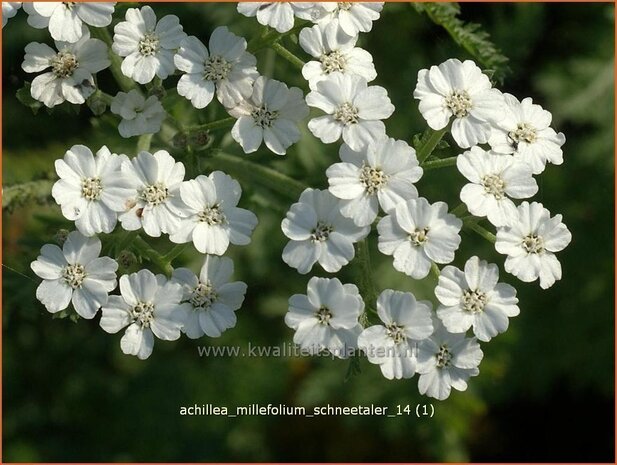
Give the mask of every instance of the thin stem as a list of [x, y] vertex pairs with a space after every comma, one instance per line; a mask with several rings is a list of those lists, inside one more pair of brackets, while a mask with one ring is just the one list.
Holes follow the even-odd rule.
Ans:
[[279, 33], [273, 29], [266, 28], [260, 36], [253, 39], [248, 43], [247, 50], [248, 52], [253, 53], [267, 47], [271, 44], [284, 37], [297, 33], [308, 25], [310, 21], [296, 19], [296, 26], [290, 30], [284, 33]]
[[272, 49], [276, 51], [279, 55], [301, 70], [305, 65], [304, 61], [299, 58], [291, 52], [278, 42], [276, 42], [271, 45]]
[[496, 243], [496, 236], [492, 233], [476, 223], [471, 221], [463, 223], [465, 226], [474, 231], [479, 235], [487, 240], [492, 243]]
[[456, 165], [457, 157], [449, 157], [447, 158], [439, 159], [435, 160], [425, 161], [420, 165], [425, 171], [439, 168], [452, 166]]
[[449, 213], [458, 217], [459, 217], [465, 213], [466, 211], [467, 213], [467, 208], [465, 203], [461, 202], [458, 206], [451, 210]]
[[367, 311], [376, 312], [377, 291], [375, 285], [372, 275], [372, 269], [368, 241], [366, 238], [357, 243], [357, 248], [355, 264], [357, 271], [358, 286], [362, 295], [363, 295]]
[[167, 262], [171, 263], [171, 262], [185, 251], [187, 247], [187, 244], [178, 244], [173, 247], [170, 251], [166, 253], [163, 257]]
[[143, 134], [138, 138], [137, 147], [137, 153], [139, 153], [143, 151], [149, 151], [150, 149], [153, 134]]
[[250, 183], [254, 183], [283, 195], [292, 200], [297, 200], [299, 196], [308, 186], [276, 170], [235, 155], [228, 154], [220, 151], [215, 151], [212, 158], [203, 160], [213, 168], [221, 169], [232, 175]]
[[194, 126], [187, 129], [192, 132], [202, 130], [202, 131], [219, 129], [233, 126], [237, 118], [231, 117], [227, 117], [229, 118], [225, 118], [207, 123], [200, 125]]
[[155, 265], [164, 273], [169, 277], [172, 273], [173, 269], [170, 263], [161, 255], [155, 250], [151, 248], [149, 244], [140, 236], [137, 236], [134, 240], [132, 244], [142, 256], [145, 256], [149, 261]]
[[110, 69], [120, 89], [126, 92], [136, 88], [136, 83], [123, 74], [121, 69], [122, 59], [121, 57], [111, 51], [112, 47], [112, 37], [107, 28], [103, 27], [104, 28], [90, 28], [92, 37], [97, 38], [106, 43], [109, 51], [109, 56], [111, 63]]
[[421, 164], [431, 155], [435, 148], [439, 143], [446, 132], [447, 128], [442, 129], [437, 131], [430, 129], [430, 134], [424, 143], [417, 150], [417, 158]]

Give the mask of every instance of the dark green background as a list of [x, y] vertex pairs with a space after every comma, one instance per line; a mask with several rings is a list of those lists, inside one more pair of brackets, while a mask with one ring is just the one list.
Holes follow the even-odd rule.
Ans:
[[[481, 23], [512, 62], [502, 89], [523, 98], [529, 96], [553, 113], [555, 127], [567, 135], [562, 167], [550, 166], [539, 179], [540, 191], [536, 198], [554, 213], [562, 213], [574, 237], [571, 245], [559, 255], [565, 278], [544, 292], [537, 283], [523, 284], [503, 272], [503, 258], [474, 233], [463, 232], [463, 244], [454, 263], [460, 267], [473, 253], [500, 265], [503, 280], [514, 284], [519, 292], [521, 315], [511, 321], [511, 330], [481, 347], [486, 355], [467, 392], [454, 392], [446, 402], [436, 402], [433, 419], [358, 417], [301, 418], [253, 417], [239, 418], [179, 417], [179, 406], [197, 403], [233, 406], [255, 403], [298, 405], [404, 405], [431, 402], [417, 393], [417, 380], [385, 381], [378, 368], [363, 360], [360, 374], [344, 382], [348, 362], [321, 358], [198, 358], [196, 345], [275, 345], [291, 342], [292, 332], [282, 322], [289, 295], [304, 291], [308, 277], [300, 277], [279, 258], [285, 241], [278, 224], [291, 202], [245, 184], [242, 206], [255, 210], [261, 222], [249, 247], [232, 247], [237, 277], [250, 284], [245, 304], [238, 314], [238, 326], [218, 339], [156, 343], [153, 355], [146, 362], [121, 354], [118, 335], [107, 335], [94, 322], [53, 319], [35, 299], [36, 278], [28, 268], [43, 243], [52, 241], [57, 228], [68, 227], [55, 204], [23, 207], [3, 216], [3, 262], [21, 274], [3, 267], [3, 461], [408, 461], [431, 460], [550, 461], [614, 461], [614, 208], [613, 8], [612, 4], [463, 4], [463, 19]], [[3, 173], [5, 186], [36, 178], [53, 177], [53, 164], [73, 143], [84, 143], [94, 149], [105, 143], [114, 151], [134, 155], [134, 140], [120, 140], [111, 117], [91, 122], [92, 115], [85, 106], [77, 116], [62, 111], [34, 116], [14, 98], [15, 91], [31, 78], [20, 70], [24, 46], [32, 40], [49, 42], [48, 32], [29, 29], [22, 10], [3, 30]], [[389, 135], [408, 140], [425, 128], [412, 95], [418, 70], [452, 57], [469, 58], [443, 30], [405, 4], [388, 4], [372, 32], [361, 36], [360, 45], [372, 52], [378, 73], [375, 83], [386, 87], [397, 110], [387, 122]], [[336, 145], [322, 146], [307, 132], [283, 160], [262, 149], [250, 159], [275, 167], [313, 186], [326, 187], [325, 167], [336, 161]], [[157, 14], [176, 13], [187, 31], [205, 41], [214, 27], [227, 24], [232, 31], [250, 38], [260, 30], [256, 21], [237, 14], [233, 4], [154, 5]], [[411, 289], [421, 298], [430, 298], [432, 281], [418, 284], [392, 269], [391, 258], [377, 255], [375, 236], [370, 236], [377, 288]], [[431, 201], [444, 200], [454, 207], [463, 181], [454, 168], [428, 172], [419, 184], [421, 194]], [[259, 71], [306, 89], [298, 70], [265, 50], [257, 54]], [[198, 115], [202, 122], [225, 116], [216, 102]], [[108, 71], [99, 74], [100, 88], [113, 95], [117, 90]], [[339, 275], [347, 283], [356, 279], [351, 265]], [[181, 260], [197, 268], [200, 259], [188, 252]], [[187, 106], [180, 104], [174, 111], [184, 119]], [[300, 48], [288, 41], [289, 47], [306, 60]], [[171, 151], [179, 159], [186, 159], [183, 151]], [[453, 148], [438, 155], [457, 155]], [[239, 147], [224, 141], [237, 154]], [[161, 251], [171, 245], [160, 240]]]

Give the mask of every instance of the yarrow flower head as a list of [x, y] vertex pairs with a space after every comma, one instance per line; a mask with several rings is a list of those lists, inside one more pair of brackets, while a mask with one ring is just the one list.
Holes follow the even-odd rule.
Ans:
[[352, 284], [342, 284], [340, 280], [324, 278], [312, 277], [309, 281], [307, 288], [307, 294], [295, 294], [289, 300], [289, 309], [285, 317], [285, 324], [295, 330], [293, 341], [304, 350], [313, 355], [325, 350], [329, 351], [333, 355], [340, 358], [348, 358], [357, 347], [357, 339], [363, 328], [358, 320], [364, 309], [364, 303], [356, 286]]
[[380, 13], [383, 8], [384, 2], [321, 2], [317, 4], [325, 10], [324, 14], [318, 16], [315, 22], [323, 25], [335, 21], [343, 32], [349, 36], [355, 37], [360, 32], [369, 32], [372, 28], [372, 22], [380, 18]]
[[309, 110], [304, 101], [302, 91], [297, 87], [288, 88], [286, 84], [261, 76], [255, 80], [252, 95], [228, 111], [232, 116], [238, 119], [232, 129], [231, 133], [234, 140], [240, 144], [245, 153], [255, 152], [263, 142], [273, 152], [278, 155], [284, 155], [289, 147], [300, 139], [300, 132], [297, 126], [298, 122], [307, 117]]
[[315, 84], [331, 73], [336, 72], [361, 76], [368, 82], [372, 81], [377, 75], [371, 54], [363, 49], [356, 47], [357, 37], [347, 35], [339, 27], [337, 19], [329, 23], [302, 29], [299, 35], [299, 42], [304, 51], [316, 59], [305, 64], [302, 70], [303, 77], [309, 82], [311, 89], [315, 89]]
[[365, 146], [359, 151], [354, 151], [345, 144], [340, 148], [340, 156], [343, 162], [334, 164], [327, 169], [329, 191], [341, 201], [341, 212], [345, 217], [352, 218], [358, 226], [368, 226], [375, 220], [380, 205], [385, 212], [389, 212], [399, 203], [411, 198], [418, 198], [418, 193], [413, 183], [421, 178], [423, 171], [419, 166], [414, 149], [405, 142], [388, 138], [384, 138]]
[[16, 15], [19, 8], [21, 8], [22, 2], [2, 2], [2, 29], [6, 25], [8, 20]]
[[446, 266], [441, 272], [435, 294], [441, 305], [437, 308], [437, 315], [450, 333], [464, 333], [472, 327], [475, 335], [479, 340], [487, 342], [498, 334], [506, 331], [509, 324], [508, 318], [516, 316], [520, 313], [517, 303], [516, 290], [507, 283], [498, 283], [499, 273], [497, 265], [488, 263], [475, 256], [466, 261], [464, 272], [453, 266]]
[[237, 6], [237, 11], [247, 17], [256, 17], [258, 22], [265, 26], [270, 26], [280, 33], [287, 32], [293, 28], [294, 22], [294, 16], [304, 19], [311, 19], [313, 15], [314, 3], [304, 2], [239, 2]]
[[420, 375], [418, 385], [420, 393], [439, 400], [444, 400], [449, 397], [452, 388], [461, 391], [465, 391], [470, 377], [479, 375], [478, 367], [483, 357], [483, 352], [475, 338], [467, 338], [464, 333], [452, 334], [447, 331], [438, 319], [434, 318], [433, 322], [435, 330], [431, 337], [422, 341], [418, 344], [417, 365], [417, 371]]
[[167, 151], [161, 150], [152, 154], [143, 150], [131, 161], [124, 161], [121, 166], [121, 171], [130, 181], [136, 192], [135, 196], [126, 200], [124, 213], [118, 216], [124, 230], [133, 231], [143, 227], [146, 234], [153, 237], [158, 237], [163, 233], [171, 233], [177, 230], [182, 215], [186, 207], [180, 198], [180, 186], [185, 176], [185, 166], [180, 162], [176, 162]]
[[227, 27], [217, 27], [211, 35], [209, 43], [209, 50], [197, 37], [189, 36], [183, 41], [180, 48], [174, 58], [175, 66], [181, 71], [185, 73], [180, 79], [177, 86], [178, 94], [183, 96], [190, 100], [194, 107], [199, 109], [204, 108], [211, 102], [216, 92], [217, 99], [227, 108], [234, 106], [243, 99], [251, 96], [253, 83], [258, 76], [255, 57], [246, 51], [247, 44], [245, 39], [237, 36], [229, 31]]
[[503, 118], [504, 108], [503, 97], [500, 91], [492, 87], [489, 79], [473, 61], [469, 60], [462, 62], [457, 59], [450, 59], [438, 66], [433, 66], [429, 69], [419, 70], [417, 84], [413, 96], [420, 101], [419, 106], [420, 111], [430, 127], [435, 130], [440, 130], [446, 127], [453, 116], [451, 135], [461, 148], [469, 148], [477, 144], [487, 142], [491, 133], [491, 125]]
[[292, 205], [281, 225], [284, 233], [290, 240], [283, 251], [283, 260], [290, 266], [297, 269], [300, 274], [307, 274], [318, 261], [325, 271], [333, 273], [338, 271], [352, 260], [355, 254], [353, 244], [365, 238], [370, 231], [370, 226], [361, 227], [356, 225], [352, 220], [341, 215], [339, 200], [326, 190], [319, 190], [307, 188], [301, 195], [298, 203]]
[[159, 132], [163, 121], [167, 115], [162, 105], [156, 96], [150, 96], [146, 99], [138, 90], [134, 89], [127, 93], [119, 92], [112, 101], [110, 109], [112, 113], [119, 115], [122, 119], [118, 127], [120, 135], [125, 138], [146, 134], [154, 134]]
[[26, 54], [21, 68], [28, 73], [34, 73], [49, 70], [33, 79], [30, 90], [33, 98], [41, 102], [50, 108], [67, 101], [74, 104], [82, 104], [95, 90], [94, 74], [110, 66], [107, 47], [103, 42], [97, 39], [91, 39], [87, 28], [76, 43], [56, 42], [57, 52], [46, 44], [31, 42], [25, 48]]
[[497, 155], [492, 152], [487, 152], [476, 146], [456, 158], [458, 170], [471, 182], [463, 187], [460, 193], [460, 198], [467, 206], [470, 213], [476, 216], [482, 217], [486, 216], [491, 223], [498, 227], [508, 225], [516, 221], [518, 215], [515, 204], [511, 199], [530, 198], [538, 192], [538, 186], [532, 175], [531, 167], [510, 155]]
[[99, 257], [102, 245], [97, 237], [89, 238], [76, 231], [69, 234], [61, 249], [57, 245], [47, 244], [41, 248], [41, 255], [30, 265], [36, 275], [43, 279], [36, 292], [36, 296], [51, 314], [66, 309], [71, 302], [77, 314], [86, 319], [93, 319], [99, 308], [107, 303], [108, 293], [117, 287], [116, 274], [118, 265], [114, 260], [108, 257]]
[[535, 202], [531, 203], [523, 202], [518, 208], [518, 216], [513, 225], [500, 228], [497, 231], [495, 247], [498, 252], [507, 255], [504, 269], [524, 282], [533, 282], [539, 278], [541, 288], [547, 289], [563, 276], [561, 266], [555, 254], [564, 249], [571, 242], [572, 236], [566, 225], [562, 223], [562, 215], [551, 217], [550, 212], [539, 203]]
[[174, 54], [186, 37], [176, 15], [166, 15], [158, 21], [154, 12], [150, 6], [145, 6], [140, 9], [132, 8], [128, 9], [125, 16], [126, 21], [118, 23], [115, 27], [112, 47], [113, 52], [124, 58], [121, 67], [123, 74], [141, 84], [146, 84], [153, 80], [155, 76], [165, 79], [175, 71]]
[[385, 135], [385, 125], [381, 120], [386, 119], [392, 115], [394, 108], [384, 88], [379, 86], [368, 86], [366, 80], [362, 76], [343, 74], [338, 72], [334, 72], [315, 84], [315, 89], [306, 96], [306, 101], [309, 106], [321, 109], [326, 115], [311, 119], [307, 125], [312, 133], [324, 143], [334, 143], [342, 137], [345, 143], [357, 152], [362, 146], [373, 142]]
[[184, 182], [180, 187], [180, 196], [185, 205], [182, 219], [176, 229], [170, 232], [170, 241], [177, 243], [193, 242], [197, 250], [202, 253], [220, 255], [226, 252], [230, 243], [238, 245], [246, 245], [250, 243], [252, 233], [258, 222], [257, 217], [250, 211], [237, 207], [242, 191], [239, 183], [226, 174], [220, 171], [214, 171], [208, 176], [200, 175], [196, 179]]
[[110, 296], [108, 302], [102, 309], [102, 316], [99, 324], [106, 332], [114, 334], [126, 327], [127, 328], [120, 342], [122, 352], [129, 355], [135, 355], [142, 360], [146, 359], [151, 355], [154, 344], [154, 336], [162, 340], [172, 341], [178, 339], [191, 307], [189, 303], [181, 303], [183, 292], [182, 285], [167, 280], [163, 275], [156, 275], [145, 269], [129, 275], [123, 275], [119, 280], [121, 296]]
[[226, 257], [219, 257], [207, 255], [198, 277], [190, 270], [186, 268], [178, 268], [173, 271], [172, 281], [181, 285], [183, 290], [182, 301], [187, 302], [192, 306], [183, 328], [183, 332], [192, 340], [206, 335], [210, 337], [219, 337], [226, 330], [234, 327], [237, 320], [235, 312], [242, 306], [248, 285], [243, 282], [229, 282], [234, 270], [233, 261]]
[[547, 163], [558, 165], [563, 164], [563, 153], [561, 147], [565, 142], [565, 137], [563, 133], [558, 133], [550, 127], [552, 117], [551, 113], [543, 109], [540, 105], [534, 104], [532, 98], [526, 98], [521, 102], [510, 94], [504, 94], [505, 104], [504, 118], [495, 123], [488, 142], [494, 151], [513, 155], [531, 166], [534, 174], [539, 174], [543, 172]]
[[79, 41], [86, 29], [84, 25], [96, 27], [105, 27], [110, 25], [116, 2], [94, 2], [90, 3], [82, 2], [24, 2], [24, 10], [29, 14], [28, 23], [34, 28], [48, 28], [53, 40], [73, 43]]
[[416, 346], [418, 341], [425, 339], [433, 333], [433, 325], [431, 316], [432, 304], [427, 301], [417, 301], [413, 293], [394, 291], [389, 289], [382, 292], [377, 301], [377, 309], [379, 317], [383, 324], [371, 326], [363, 330], [358, 339], [358, 345], [366, 354], [371, 363], [379, 365], [383, 375], [388, 379], [399, 379], [412, 377], [416, 372]]
[[446, 264], [452, 261], [461, 241], [459, 233], [462, 227], [462, 221], [448, 212], [447, 204], [443, 202], [437, 202], [431, 205], [425, 198], [419, 198], [400, 203], [378, 222], [379, 239], [378, 246], [381, 253], [394, 256], [394, 268], [416, 279], [421, 279], [427, 276], [431, 267], [431, 262]]
[[63, 159], [56, 160], [55, 165], [56, 171], [60, 179], [53, 185], [52, 195], [61, 208], [64, 216], [71, 221], [75, 221], [75, 225], [80, 232], [86, 236], [92, 236], [98, 233], [112, 233], [117, 223], [118, 213], [124, 211], [126, 199], [135, 195], [135, 190], [125, 175], [121, 174], [120, 169], [121, 164], [129, 159], [124, 155], [112, 154], [105, 145], [94, 155], [88, 147], [81, 145], [75, 145], [66, 152]]

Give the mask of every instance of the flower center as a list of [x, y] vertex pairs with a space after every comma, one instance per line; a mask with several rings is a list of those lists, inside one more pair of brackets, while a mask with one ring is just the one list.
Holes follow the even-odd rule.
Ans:
[[360, 172], [360, 182], [364, 185], [366, 190], [369, 194], [373, 194], [379, 190], [387, 184], [388, 176], [381, 169], [372, 167], [368, 165], [364, 164]]
[[406, 340], [406, 336], [404, 332], [404, 327], [394, 323], [386, 326], [386, 335], [393, 339], [396, 345], [397, 344]]
[[219, 55], [215, 55], [209, 57], [204, 66], [205, 69], [204, 74], [204, 79], [211, 81], [217, 81], [221, 80], [226, 79], [230, 71], [231, 71], [232, 65]]
[[329, 236], [333, 231], [333, 227], [322, 222], [318, 222], [316, 228], [312, 230], [311, 239], [315, 242], [323, 242], [327, 240]]
[[338, 50], [335, 50], [328, 53], [321, 55], [320, 60], [322, 64], [322, 69], [325, 74], [329, 74], [336, 71], [343, 72], [345, 68], [347, 61], [345, 56]]
[[256, 125], [264, 128], [272, 126], [272, 124], [278, 117], [278, 111], [269, 111], [266, 105], [259, 108], [255, 108], [251, 113], [251, 115], [254, 120]]
[[140, 198], [150, 205], [155, 206], [160, 204], [164, 202], [169, 196], [169, 190], [164, 184], [159, 182], [152, 185], [149, 185], [142, 189], [140, 193]]
[[348, 102], [345, 102], [337, 107], [334, 113], [334, 119], [346, 125], [358, 123], [359, 118], [358, 115], [358, 109]]
[[134, 321], [141, 325], [142, 329], [143, 327], [148, 328], [154, 318], [154, 304], [150, 302], [139, 301], [131, 310], [131, 315]]
[[216, 301], [218, 297], [212, 284], [209, 281], [205, 283], [200, 282], [193, 290], [190, 297], [189, 301], [193, 306], [195, 310], [202, 309], [207, 309]]
[[455, 117], [460, 118], [467, 116], [469, 114], [469, 110], [472, 108], [472, 102], [468, 93], [464, 90], [454, 90], [445, 100], [445, 105], [451, 110]]
[[333, 316], [331, 312], [327, 307], [323, 306], [322, 305], [316, 313], [315, 311], [315, 316], [318, 320], [319, 324], [325, 325], [329, 325], [329, 322], [332, 317]]
[[437, 368], [443, 368], [449, 366], [452, 358], [452, 354], [446, 344], [440, 345], [439, 351], [436, 355], [437, 363]]
[[469, 290], [469, 289], [463, 292], [462, 301], [463, 309], [468, 312], [474, 314], [481, 312], [484, 308], [487, 302], [487, 298], [486, 294], [480, 291], [476, 290]]
[[524, 249], [527, 253], [534, 254], [539, 254], [544, 252], [544, 242], [542, 237], [535, 234], [528, 234], [523, 240], [522, 245]]
[[66, 51], [57, 53], [50, 61], [52, 71], [56, 77], [61, 78], [66, 78], [72, 76], [75, 70], [78, 68], [79, 64], [77, 60], [75, 55]]
[[516, 145], [521, 142], [532, 143], [536, 141], [537, 137], [537, 132], [535, 128], [527, 123], [523, 122], [518, 123], [516, 130], [509, 132], [509, 137], [513, 140]]
[[82, 197], [88, 200], [99, 200], [102, 190], [102, 185], [101, 180], [97, 177], [89, 178], [91, 177], [82, 179], [81, 190]]
[[157, 35], [153, 32], [148, 32], [140, 40], [138, 44], [138, 48], [139, 52], [142, 56], [151, 56], [156, 54], [159, 49], [160, 41]]
[[414, 246], [422, 246], [428, 239], [428, 235], [429, 229], [430, 228], [426, 227], [421, 229], [416, 227], [416, 230], [409, 234], [409, 239]]
[[70, 10], [73, 8], [76, 2], [62, 2], [63, 6], [64, 4], [66, 8]]
[[214, 205], [210, 207], [206, 207], [203, 211], [198, 214], [198, 221], [205, 223], [211, 226], [218, 225], [226, 223], [226, 218], [223, 211], [219, 205]]
[[495, 174], [490, 174], [482, 177], [482, 185], [484, 186], [486, 193], [493, 195], [497, 200], [501, 200], [506, 196], [504, 195], [505, 189], [505, 183], [503, 179], [499, 175]]
[[68, 284], [71, 288], [75, 289], [80, 288], [86, 276], [86, 274], [84, 266], [80, 264], [69, 264], [63, 268], [62, 273], [62, 277], [66, 284]]
[[352, 2], [337, 2], [337, 6], [339, 10], [347, 11], [347, 10], [351, 9], [351, 8], [353, 4]]

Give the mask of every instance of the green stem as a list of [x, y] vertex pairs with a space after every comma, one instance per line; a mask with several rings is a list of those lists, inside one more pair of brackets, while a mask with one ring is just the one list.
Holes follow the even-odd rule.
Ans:
[[153, 134], [143, 134], [138, 138], [137, 147], [137, 153], [139, 153], [143, 151], [149, 151], [150, 149]]
[[476, 232], [476, 233], [492, 243], [496, 243], [496, 236], [492, 233], [476, 223], [471, 221], [463, 223], [466, 227]]
[[151, 248], [149, 244], [140, 236], [138, 235], [134, 240], [132, 244], [142, 256], [145, 256], [148, 260], [159, 268], [163, 272], [169, 277], [172, 273], [173, 269], [170, 263], [161, 255], [155, 250]]
[[437, 280], [438, 279], [439, 279], [440, 274], [440, 270], [438, 266], [433, 262], [431, 265], [431, 271]]
[[269, 46], [271, 44], [284, 37], [297, 33], [308, 25], [310, 21], [304, 20], [296, 20], [296, 26], [290, 30], [284, 33], [279, 33], [273, 29], [266, 28], [261, 35], [249, 41], [247, 48], [248, 53], [254, 53]]
[[277, 54], [288, 61], [300, 70], [304, 67], [305, 63], [299, 58], [291, 52], [278, 42], [276, 42], [271, 45], [272, 49], [276, 51]]
[[420, 165], [425, 171], [439, 168], [452, 166], [456, 165], [457, 157], [451, 157], [447, 158], [439, 159], [435, 160], [425, 161]]
[[187, 247], [187, 244], [179, 244], [175, 246], [170, 250], [170, 251], [163, 256], [163, 257], [167, 262], [171, 263], [171, 262], [185, 251]]
[[290, 199], [296, 201], [301, 193], [308, 187], [304, 184], [276, 170], [260, 164], [253, 162], [241, 157], [221, 152], [214, 152], [213, 157], [203, 160], [212, 168], [220, 169], [232, 175], [250, 183], [254, 183], [263, 187], [281, 194]]
[[459, 217], [464, 214], [467, 210], [466, 204], [464, 203], [460, 203], [459, 205], [449, 212], [449, 213], [458, 217]]
[[91, 36], [99, 39], [106, 43], [109, 51], [109, 56], [111, 63], [110, 70], [120, 88], [121, 89], [126, 92], [136, 88], [136, 83], [124, 75], [121, 70], [122, 58], [112, 51], [112, 45], [113, 41], [108, 29], [104, 27], [102, 28], [90, 28]]
[[[357, 243], [355, 264], [357, 271], [357, 278], [358, 286], [363, 297], [366, 307], [366, 311], [376, 312], [377, 291], [375, 285], [372, 275], [372, 269], [368, 241], [366, 238]], [[362, 323], [369, 323], [366, 321]]]
[[439, 143], [446, 132], [447, 131], [447, 127], [437, 131], [430, 129], [430, 134], [426, 140], [421, 146], [417, 148], [417, 158], [421, 164], [430, 156], [435, 148]]
[[236, 118], [232, 117], [227, 117], [229, 118], [225, 118], [207, 123], [201, 125], [195, 126], [188, 128], [188, 131], [194, 132], [195, 131], [203, 131], [212, 130], [230, 127], [235, 124]]

